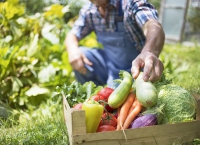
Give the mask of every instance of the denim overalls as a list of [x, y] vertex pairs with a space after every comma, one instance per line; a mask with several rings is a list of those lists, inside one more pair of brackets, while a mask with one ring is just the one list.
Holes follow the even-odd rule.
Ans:
[[83, 75], [76, 71], [74, 71], [75, 73], [76, 79], [83, 84], [84, 83], [88, 81], [92, 81], [97, 85], [103, 85], [107, 84], [114, 79], [118, 79], [119, 77], [119, 71], [121, 70], [125, 70], [129, 72], [131, 71], [132, 61], [137, 57], [140, 52], [140, 51], [135, 49], [134, 44], [127, 36], [124, 28], [123, 19], [123, 13], [121, 3], [120, 6], [118, 16], [115, 21], [116, 27], [116, 31], [114, 32], [101, 32], [95, 31], [97, 36], [98, 42], [99, 42], [103, 45], [104, 49], [91, 49], [84, 47], [80, 47], [81, 50], [86, 56], [93, 64], [91, 67], [86, 65], [87, 70], [87, 74]]

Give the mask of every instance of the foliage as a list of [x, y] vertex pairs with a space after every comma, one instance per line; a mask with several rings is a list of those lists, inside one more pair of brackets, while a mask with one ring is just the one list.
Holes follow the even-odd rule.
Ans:
[[39, 13], [43, 12], [44, 8], [54, 3], [50, 2], [52, 1], [48, 2], [43, 0], [36, 0], [32, 1], [28, 0], [19, 0], [20, 4], [23, 4], [25, 7], [26, 13], [29, 14], [34, 14], [38, 12], [41, 12]]
[[38, 13], [32, 16], [25, 15], [24, 7], [18, 3], [18, 0], [10, 0], [0, 4], [1, 24], [0, 31], [2, 35], [0, 37], [0, 85], [0, 100], [8, 104], [13, 108], [34, 109], [43, 101], [45, 101], [50, 95], [51, 97], [56, 85], [61, 85], [67, 81], [70, 82], [70, 78], [74, 79], [71, 75], [72, 70], [68, 62], [68, 56], [64, 46], [64, 42], [65, 36], [70, 27], [69, 25], [64, 23], [63, 15], [69, 11], [68, 6], [65, 7], [57, 4], [53, 5], [48, 9], [42, 13]]
[[81, 46], [84, 46], [90, 48], [103, 48], [103, 45], [97, 41], [97, 38], [95, 33], [93, 32], [92, 32], [83, 39], [79, 42], [80, 47]]
[[153, 4], [155, 8], [159, 11], [160, 9], [161, 1], [163, 0], [148, 0], [149, 3]]
[[193, 7], [189, 7], [188, 14], [187, 18], [188, 20], [191, 24], [192, 32], [200, 31], [200, 22], [199, 18], [200, 12], [200, 7], [195, 8]]
[[92, 95], [97, 94], [98, 91], [104, 87], [102, 86], [97, 86], [92, 82], [87, 82], [82, 85], [82, 84], [76, 81], [71, 82], [73, 83], [66, 83], [62, 85], [64, 86], [57, 87], [56, 90], [58, 94], [58, 96], [62, 97], [64, 95], [66, 98], [71, 108], [72, 107], [76, 104], [81, 103], [82, 103], [87, 99], [91, 97]]
[[20, 3], [24, 5], [25, 7], [26, 13], [30, 15], [40, 12], [38, 13], [42, 13], [45, 9], [51, 5], [56, 4], [62, 5], [63, 6], [67, 6], [68, 4], [70, 11], [67, 13], [65, 13], [63, 19], [64, 17], [65, 22], [68, 22], [70, 19], [76, 17], [81, 7], [85, 1], [83, 0], [77, 0], [79, 1], [75, 0], [36, 0], [32, 1], [28, 0], [20, 0]]
[[199, 70], [200, 72], [200, 66], [199, 61], [200, 63], [200, 56], [199, 58], [200, 52], [200, 47], [198, 46], [184, 46], [180, 44], [176, 44], [172, 45], [168, 44], [169, 45], [165, 44], [164, 49], [160, 56], [160, 60], [164, 63], [165, 70], [165, 74], [167, 79], [172, 80], [173, 83], [178, 85], [193, 93], [197, 93], [200, 94], [200, 78]]

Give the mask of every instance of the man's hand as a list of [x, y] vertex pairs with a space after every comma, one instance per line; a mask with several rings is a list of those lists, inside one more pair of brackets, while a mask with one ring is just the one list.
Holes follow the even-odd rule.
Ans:
[[85, 67], [84, 64], [87, 64], [91, 66], [92, 65], [92, 61], [91, 63], [84, 54], [78, 49], [74, 50], [69, 53], [69, 62], [74, 70], [75, 70], [81, 73], [82, 74], [86, 74], [86, 72], [87, 72]]
[[143, 77], [144, 81], [149, 81], [154, 82], [160, 79], [162, 75], [162, 73], [164, 69], [163, 63], [152, 53], [150, 52], [144, 51], [139, 55], [137, 56], [135, 60], [133, 60], [132, 65], [131, 71], [133, 78], [137, 78], [142, 68], [143, 68]]
[[143, 27], [143, 31], [145, 36], [146, 36], [146, 41], [144, 46], [141, 52], [132, 63], [132, 67], [131, 70], [133, 78], [137, 78], [141, 70], [142, 68], [143, 70], [143, 80], [145, 81], [149, 81], [153, 82], [157, 81], [161, 78], [164, 68], [163, 64], [158, 58], [159, 55], [162, 50], [164, 44], [165, 36], [164, 32], [161, 25], [158, 21], [154, 19], [151, 19], [147, 21]]
[[89, 61], [86, 56], [82, 53], [78, 47], [78, 41], [77, 37], [73, 34], [72, 33], [68, 33], [66, 38], [65, 41], [66, 48], [68, 52], [69, 63], [70, 63], [73, 69], [81, 73], [82, 74], [86, 74], [86, 72], [87, 72], [85, 67], [84, 64], [87, 64], [91, 66], [92, 64], [93, 63]]

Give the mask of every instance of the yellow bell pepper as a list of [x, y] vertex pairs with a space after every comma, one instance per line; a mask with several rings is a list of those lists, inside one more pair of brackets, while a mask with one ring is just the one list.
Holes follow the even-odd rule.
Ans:
[[104, 107], [98, 103], [99, 102], [93, 100], [89, 100], [89, 101], [84, 102], [82, 106], [82, 109], [85, 110], [86, 122], [86, 132], [88, 133], [92, 133], [96, 132], [96, 131], [98, 128], [101, 118], [102, 115], [104, 111]]

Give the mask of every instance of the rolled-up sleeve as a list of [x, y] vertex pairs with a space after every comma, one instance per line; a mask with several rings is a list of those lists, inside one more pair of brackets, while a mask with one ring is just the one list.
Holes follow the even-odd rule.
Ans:
[[129, 9], [129, 14], [132, 13], [132, 18], [137, 22], [140, 27], [143, 27], [146, 22], [151, 19], [155, 19], [158, 20], [158, 13], [156, 9], [155, 10], [154, 6], [147, 2], [147, 0], [131, 0]]
[[80, 40], [86, 36], [90, 33], [91, 33], [92, 29], [89, 23], [88, 12], [87, 6], [84, 7], [80, 10], [78, 19], [75, 21], [73, 26], [70, 32], [74, 34], [78, 39], [79, 40]]

